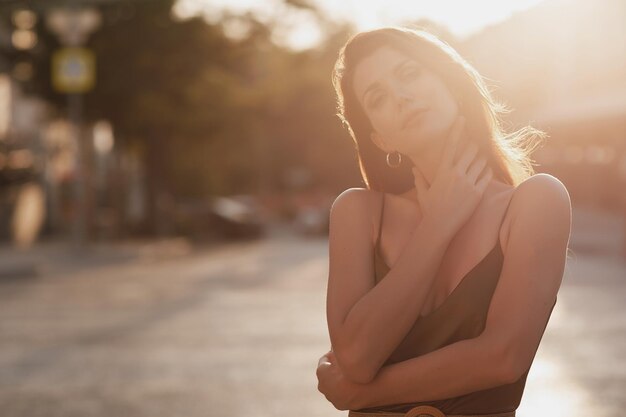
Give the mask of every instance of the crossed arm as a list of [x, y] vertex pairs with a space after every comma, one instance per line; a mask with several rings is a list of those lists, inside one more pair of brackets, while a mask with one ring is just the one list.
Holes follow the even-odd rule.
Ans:
[[501, 274], [490, 305], [484, 331], [476, 338], [459, 341], [427, 354], [381, 368], [373, 380], [365, 384], [356, 383], [345, 377], [331, 352], [321, 359], [317, 371], [319, 383], [317, 388], [339, 409], [357, 409], [382, 405], [435, 400], [453, 397], [513, 382], [529, 369], [541, 339], [560, 286], [564, 271], [571, 226], [571, 208], [569, 196], [563, 184], [556, 178], [546, 174], [537, 174], [519, 186], [512, 202], [511, 225]]

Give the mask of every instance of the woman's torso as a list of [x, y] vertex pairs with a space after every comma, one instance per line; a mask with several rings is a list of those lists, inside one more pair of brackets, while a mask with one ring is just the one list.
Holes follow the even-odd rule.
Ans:
[[[444, 258], [449, 259], [447, 264], [443, 262], [421, 314], [405, 337], [384, 364], [388, 365], [422, 355], [458, 341], [478, 336], [484, 328], [490, 302], [498, 280], [504, 258], [503, 241], [506, 235], [503, 225], [507, 221], [506, 216], [515, 189], [510, 187], [487, 201], [492, 207], [482, 213], [477, 213], [475, 219], [469, 221], [464, 235], [451, 244]], [[388, 411], [405, 412], [418, 405], [433, 405], [447, 414], [475, 414], [513, 411], [519, 406], [528, 371], [516, 382], [498, 387], [444, 400], [393, 405], [371, 408], [360, 411]], [[389, 268], [381, 252], [381, 236], [383, 232], [385, 200], [390, 197], [381, 195], [381, 210], [378, 236], [375, 247], [375, 259], [376, 283], [383, 279]], [[470, 245], [472, 234], [482, 242]], [[494, 233], [475, 234], [480, 230], [489, 230]], [[464, 249], [466, 253], [462, 261], [458, 260]], [[490, 235], [492, 244], [487, 241]], [[491, 225], [486, 224], [490, 218]]]

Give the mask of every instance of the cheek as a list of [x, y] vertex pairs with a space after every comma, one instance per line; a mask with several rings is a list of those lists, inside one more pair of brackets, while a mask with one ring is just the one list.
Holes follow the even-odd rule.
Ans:
[[436, 124], [438, 129], [446, 129], [454, 120], [457, 114], [456, 106], [454, 102], [452, 102], [445, 100], [447, 101], [440, 102], [437, 109], [436, 118]]
[[389, 108], [385, 108], [379, 110], [373, 114], [370, 115], [369, 119], [372, 126], [376, 131], [382, 134], [389, 134], [394, 133], [395, 125], [393, 112]]
[[446, 95], [446, 99], [444, 103], [443, 104], [444, 109], [445, 107], [445, 112], [452, 117], [458, 112], [458, 105], [454, 97], [449, 93]]
[[452, 94], [447, 88], [446, 86], [438, 82], [435, 90], [435, 95], [437, 98], [437, 102], [438, 110], [447, 118], [454, 117], [458, 110], [458, 108], [456, 100]]

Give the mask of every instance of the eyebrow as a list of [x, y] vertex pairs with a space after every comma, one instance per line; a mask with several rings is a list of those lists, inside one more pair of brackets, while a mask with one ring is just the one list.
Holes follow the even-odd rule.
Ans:
[[[369, 91], [379, 87], [380, 86], [380, 82], [379, 81], [375, 81], [368, 86], [362, 96], [362, 100], [364, 104], [365, 102], [365, 98], [367, 94]], [[397, 72], [401, 67], [410, 62], [414, 61], [406, 57], [406, 59], [402, 61], [395, 66], [392, 71]]]

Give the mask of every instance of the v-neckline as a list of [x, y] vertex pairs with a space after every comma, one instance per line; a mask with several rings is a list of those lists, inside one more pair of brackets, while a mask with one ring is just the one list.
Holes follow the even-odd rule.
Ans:
[[[448, 303], [452, 296], [454, 296], [460, 286], [465, 282], [467, 277], [477, 270], [479, 266], [486, 262], [486, 260], [490, 258], [494, 252], [498, 250], [501, 254], [502, 252], [499, 236], [496, 242], [496, 243], [492, 249], [473, 267], [463, 276], [459, 282], [446, 298], [445, 298], [443, 302], [436, 307], [425, 315], [420, 315], [417, 319], [424, 319], [433, 315], [444, 306]], [[377, 244], [375, 252], [375, 256], [380, 260], [387, 270], [390, 270], [390, 268], [384, 260], [380, 252], [379, 246]]]

